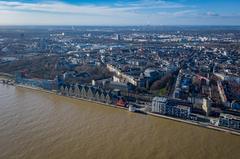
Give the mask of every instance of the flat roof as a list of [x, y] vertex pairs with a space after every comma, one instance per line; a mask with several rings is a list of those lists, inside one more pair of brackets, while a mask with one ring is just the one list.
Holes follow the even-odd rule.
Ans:
[[153, 101], [166, 102], [167, 100], [167, 98], [166, 97], [162, 97], [158, 96], [159, 97], [155, 97], [154, 96]]
[[240, 116], [233, 115], [231, 114], [221, 113], [220, 116], [226, 118], [237, 120], [239, 120], [240, 122]]
[[176, 107], [178, 108], [187, 110], [191, 108], [189, 106], [181, 105], [177, 105]]

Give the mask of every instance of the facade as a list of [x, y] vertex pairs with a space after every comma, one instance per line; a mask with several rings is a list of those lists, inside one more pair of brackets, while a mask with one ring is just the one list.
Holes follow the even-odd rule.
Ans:
[[163, 97], [154, 97], [152, 101], [152, 112], [159, 113], [165, 115], [166, 115], [172, 116], [180, 118], [187, 119], [190, 117], [191, 109], [189, 106], [181, 105], [179, 104], [175, 105], [168, 103], [168, 102], [167, 98]]
[[88, 88], [87, 86], [82, 86], [81, 93], [81, 97], [83, 98], [87, 98], [87, 94]]
[[74, 88], [75, 86], [74, 90], [74, 94], [76, 97], [80, 97], [80, 89], [78, 84], [75, 84]]
[[110, 82], [106, 85], [104, 86], [107, 88], [114, 89], [118, 89], [122, 91], [127, 92], [132, 89], [132, 88], [131, 84], [127, 83], [117, 82]]
[[115, 74], [120, 77], [121, 77], [121, 78], [135, 86], [137, 86], [137, 79], [136, 79], [132, 76], [126, 74], [121, 71], [121, 70], [110, 64], [107, 64], [107, 69], [111, 72], [117, 73]]
[[161, 114], [165, 114], [165, 110], [164, 109], [167, 103], [167, 98], [165, 97], [154, 97], [152, 101], [152, 112], [161, 113]]
[[42, 88], [48, 90], [54, 90], [58, 89], [56, 87], [57, 80], [51, 80], [39, 79], [35, 78], [37, 79], [32, 79], [24, 78], [19, 75], [16, 75], [16, 77], [15, 81], [17, 84], [21, 84], [33, 87]]
[[69, 96], [69, 90], [70, 86], [68, 85], [66, 86], [65, 86], [64, 90], [64, 94], [65, 96]]
[[169, 104], [167, 108], [168, 108], [167, 116], [168, 115], [174, 116], [179, 118], [188, 119], [190, 116], [190, 111], [191, 113], [190, 108], [189, 106], [180, 105], [174, 106], [169, 106]]
[[208, 99], [204, 98], [203, 101], [202, 108], [205, 112], [208, 117], [211, 111], [211, 106], [210, 99]]
[[219, 81], [218, 80], [217, 84], [220, 97], [223, 104], [228, 107], [230, 105], [228, 101], [225, 93], [224, 88], [221, 82]]
[[228, 128], [240, 130], [240, 117], [230, 114], [221, 113], [219, 119], [219, 126], [226, 127]]
[[101, 91], [99, 90], [97, 90], [95, 96], [95, 100], [100, 101]]
[[76, 84], [74, 85], [61, 85], [59, 89], [59, 93], [62, 95], [67, 96], [72, 96], [80, 98], [83, 98], [87, 99], [101, 102], [110, 104], [115, 103], [116, 98], [117, 99], [113, 93], [111, 92], [105, 91], [101, 88], [92, 86], [89, 86]]
[[231, 109], [237, 111], [239, 111], [240, 109], [240, 101], [232, 101], [231, 105]]

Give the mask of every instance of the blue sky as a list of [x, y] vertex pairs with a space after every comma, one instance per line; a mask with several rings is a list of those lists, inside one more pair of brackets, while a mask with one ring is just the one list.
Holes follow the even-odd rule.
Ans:
[[0, 0], [0, 25], [240, 25], [240, 0], [130, 0], [123, 0], [119, 1], [113, 0], [107, 0], [103, 1], [97, 0], [25, 0]]

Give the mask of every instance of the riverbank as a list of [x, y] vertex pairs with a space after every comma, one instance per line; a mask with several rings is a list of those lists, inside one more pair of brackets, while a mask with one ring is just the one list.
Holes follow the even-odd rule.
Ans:
[[[199, 122], [195, 122], [187, 120], [185, 120], [168, 116], [163, 115], [150, 112], [143, 112], [147, 115], [150, 115], [156, 117], [162, 118], [175, 121], [177, 122], [181, 122], [187, 124], [193, 125], [194, 126], [198, 126], [204, 128], [210, 129], [227, 133], [240, 136], [240, 132], [238, 131], [230, 130], [232, 129], [223, 128], [211, 125]], [[129, 110], [128, 109], [124, 107], [120, 107], [115, 105], [104, 103], [96, 101], [83, 98], [80, 98], [72, 96], [65, 96], [63, 97], [68, 97], [73, 99], [86, 101], [89, 102], [111, 107], [125, 110]], [[24, 88], [34, 90], [43, 92], [57, 95], [58, 96], [63, 96], [59, 94], [58, 95], [57, 91], [48, 91], [41, 88], [38, 88], [24, 85], [16, 84], [15, 86]]]
[[0, 96], [1, 138], [0, 142], [2, 146], [0, 150], [0, 158], [16, 158], [20, 159], [33, 158], [37, 159], [48, 158], [61, 159], [70, 158], [92, 158], [107, 159], [113, 158], [117, 159], [130, 158], [136, 158], [140, 159], [149, 158], [153, 159], [166, 158], [190, 159], [193, 155], [195, 159], [210, 158], [231, 158], [235, 159], [239, 154], [240, 138], [239, 136], [203, 128], [148, 115], [141, 115], [92, 103], [81, 100], [78, 100], [33, 90], [5, 85], [0, 84]]
[[[67, 97], [78, 100], [82, 100], [93, 103], [100, 104], [106, 106], [112, 107], [120, 109], [128, 110], [127, 108], [118, 106], [111, 104], [104, 103], [88, 99], [84, 98], [82, 98], [71, 96], [65, 96], [63, 97]], [[43, 92], [57, 95], [58, 96], [64, 96], [59, 94], [58, 95], [57, 91], [50, 91], [40, 88], [28, 86], [19, 84], [15, 84], [15, 86], [24, 88], [34, 90]]]
[[240, 132], [228, 129], [215, 126], [211, 125], [198, 122], [193, 122], [188, 120], [184, 120], [177, 118], [172, 117], [159, 114], [152, 113], [150, 112], [145, 112], [149, 115], [162, 118], [175, 121], [180, 122], [181, 122], [192, 125], [201, 127], [209, 129], [212, 129], [218, 131], [229, 133], [231, 134], [240, 136]]
[[0, 77], [5, 79], [9, 79], [13, 80], [14, 78], [14, 76], [10, 74], [6, 73], [0, 72]]

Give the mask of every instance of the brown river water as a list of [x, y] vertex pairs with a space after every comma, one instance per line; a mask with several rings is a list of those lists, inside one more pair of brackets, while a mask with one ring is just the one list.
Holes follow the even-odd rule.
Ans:
[[0, 159], [96, 159], [170, 159], [215, 159], [225, 159], [240, 158], [240, 136], [233, 135], [226, 133], [199, 127], [173, 121], [150, 116], [133, 113], [123, 110], [60, 96], [23, 88], [4, 85], [0, 85]]

